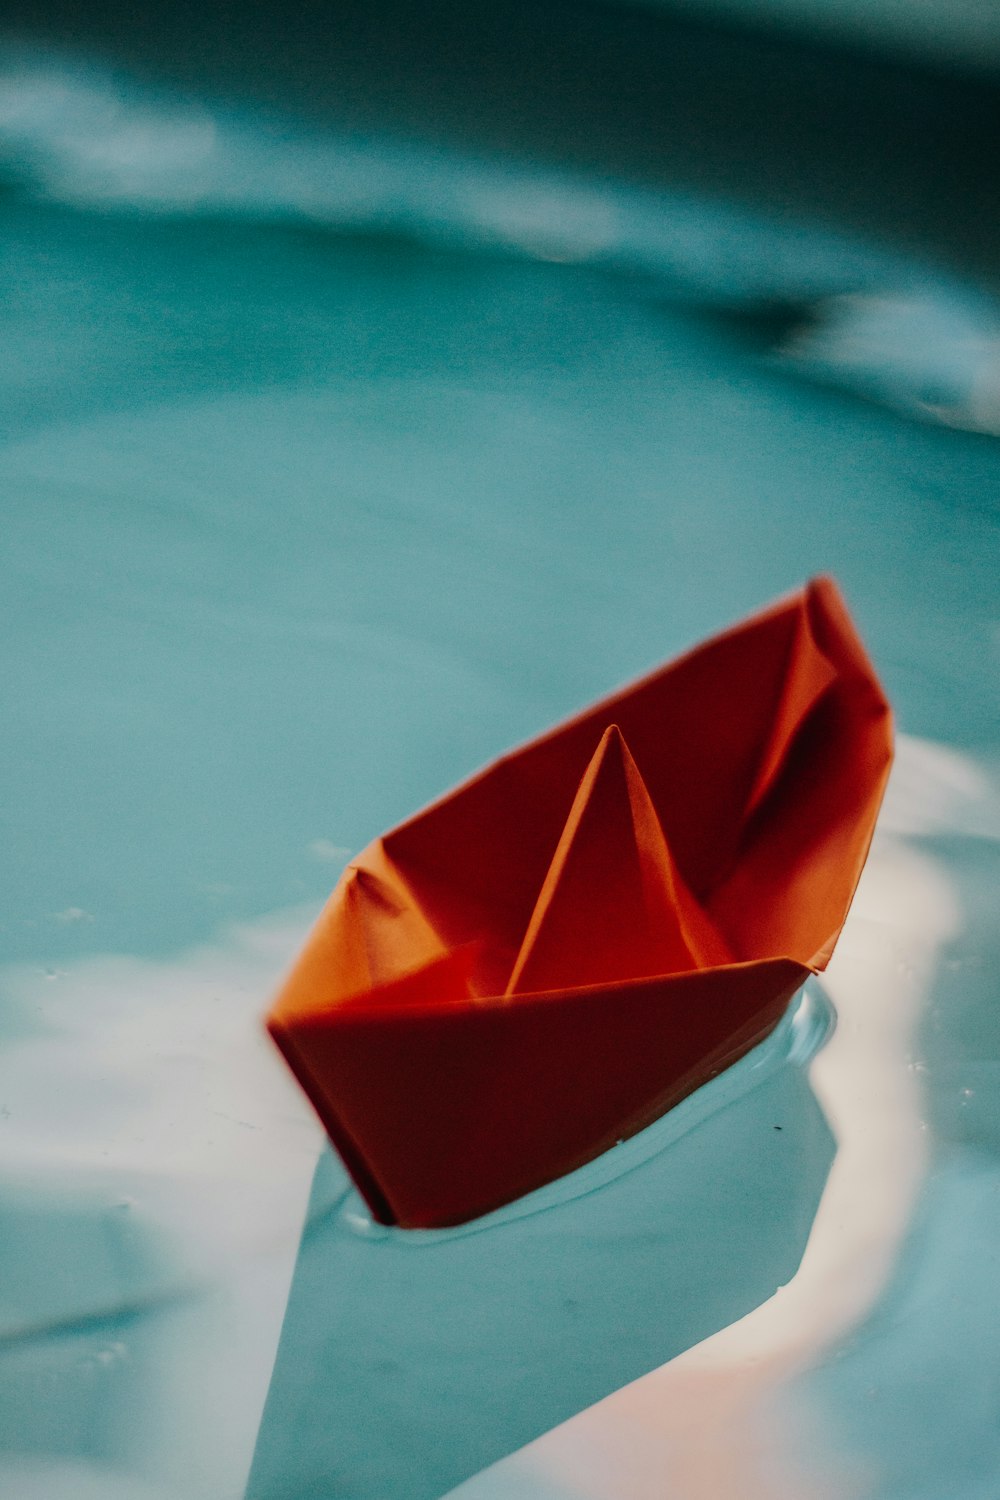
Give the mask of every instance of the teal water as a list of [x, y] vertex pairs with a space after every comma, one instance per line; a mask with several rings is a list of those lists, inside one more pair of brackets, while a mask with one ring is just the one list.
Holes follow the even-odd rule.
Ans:
[[[985, 776], [998, 758], [999, 549], [994, 303], [960, 271], [880, 242], [728, 202], [507, 165], [457, 150], [380, 146], [198, 105], [53, 59], [8, 78], [0, 379], [3, 660], [2, 1128], [8, 1132], [0, 1283], [15, 1287], [0, 1343], [0, 1447], [23, 1495], [239, 1496], [250, 1464], [316, 1143], [264, 1051], [238, 1110], [229, 1095], [271, 987], [347, 854], [488, 758], [819, 570], [839, 578], [907, 735], [941, 743]], [[994, 1108], [996, 831], [985, 824], [926, 843], [959, 895], [965, 931], [936, 981], [912, 1054], [925, 1070], [934, 1166], [883, 1309], [812, 1382], [831, 1443], [866, 1459], [870, 1500], [921, 1495], [955, 1468], [927, 1415], [946, 1397], [962, 1414], [970, 1498], [994, 1463], [989, 1414], [975, 1393], [996, 1374], [982, 1330], [997, 1311], [989, 1264], [998, 1149]], [[648, 1254], [585, 1353], [553, 1362], [553, 1326], [517, 1313], [549, 1385], [536, 1397], [540, 1365], [524, 1369], [519, 1408], [489, 1410], [490, 1339], [468, 1353], [463, 1449], [418, 1420], [393, 1461], [424, 1468], [428, 1496], [583, 1404], [739, 1316], [794, 1273], [828, 1165], [829, 1128], [797, 1073], [776, 1084], [798, 1154], [786, 1177], [773, 1133], [745, 1165], [758, 1197], [738, 1239], [721, 1211], [707, 1255], [719, 1256], [718, 1299], [695, 1294], [678, 1329], [672, 1306], [638, 1326], [647, 1289], [670, 1270], [670, 1216], [654, 1196], [629, 1209]], [[309, 1398], [280, 1440], [308, 1457], [324, 1405], [324, 1302], [351, 1355], [380, 1315], [390, 1388], [406, 1286], [358, 1239], [349, 1272], [305, 1239], [282, 1361]], [[284, 1278], [223, 1313], [230, 1280], [244, 1273], [261, 1159], [301, 1187], [273, 1210], [288, 1245]], [[413, 1494], [379, 1469], [403, 1415], [351, 1431], [342, 1493]], [[584, 1245], [591, 1288], [616, 1271], [616, 1235], [566, 1211], [557, 1233]], [[485, 1306], [486, 1240], [445, 1272], [474, 1295], [495, 1338], [508, 1301]], [[718, 1116], [714, 1151], [738, 1177], [740, 1129]], [[258, 1372], [238, 1411], [221, 1394], [239, 1359]], [[227, 1342], [257, 1309], [259, 1342], [226, 1364]], [[411, 1297], [404, 1345], [418, 1359], [420, 1306]], [[339, 1373], [330, 1396], [363, 1399]], [[859, 1413], [858, 1390], [889, 1392]]]
[[[994, 593], [996, 448], [983, 438], [907, 426], [887, 412], [805, 384], [764, 363], [714, 320], [584, 267], [525, 263], [288, 227], [85, 214], [13, 200], [6, 209], [9, 339], [0, 473], [6, 497], [6, 760], [12, 804], [3, 942], [10, 957], [93, 950], [149, 951], [198, 940], [225, 914], [247, 915], [324, 894], [330, 874], [307, 855], [318, 837], [350, 850], [510, 744], [820, 569], [840, 578], [907, 729], [967, 746], [989, 741], [997, 716], [996, 644], [982, 606]], [[94, 920], [59, 924], [52, 915], [77, 908]]]

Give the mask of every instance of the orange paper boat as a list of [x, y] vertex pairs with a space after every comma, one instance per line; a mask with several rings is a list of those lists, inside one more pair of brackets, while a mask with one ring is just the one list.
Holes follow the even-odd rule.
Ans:
[[270, 1030], [378, 1220], [425, 1229], [465, 1222], [563, 1175], [640, 1130], [766, 1037], [805, 978], [830, 960], [866, 857], [892, 756], [890, 709], [834, 584], [823, 578], [509, 755], [373, 844], [347, 867], [267, 1021]]

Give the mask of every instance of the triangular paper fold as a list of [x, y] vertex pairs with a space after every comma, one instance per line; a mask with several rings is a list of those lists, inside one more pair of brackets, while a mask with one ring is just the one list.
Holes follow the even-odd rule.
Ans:
[[617, 725], [607, 728], [583, 777], [530, 920], [507, 990], [512, 994], [668, 974], [727, 962], [732, 958], [714, 924], [692, 896], [670, 852], [647, 789]]

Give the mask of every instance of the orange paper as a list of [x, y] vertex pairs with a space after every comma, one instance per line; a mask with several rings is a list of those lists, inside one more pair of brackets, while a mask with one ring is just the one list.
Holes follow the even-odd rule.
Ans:
[[809, 972], [826, 967], [866, 858], [892, 755], [890, 710], [834, 583], [822, 578], [499, 761], [369, 847], [348, 866], [267, 1020], [269, 1027], [377, 1219], [410, 1227], [436, 1227], [467, 1221], [578, 1167], [651, 1122], [765, 1037]]

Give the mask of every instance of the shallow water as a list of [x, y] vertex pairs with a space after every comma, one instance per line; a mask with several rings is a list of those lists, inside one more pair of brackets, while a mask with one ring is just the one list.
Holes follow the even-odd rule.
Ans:
[[[266, 998], [349, 852], [491, 756], [813, 573], [832, 571], [843, 587], [908, 737], [885, 852], [846, 932], [838, 1005], [901, 1021], [870, 1080], [888, 1099], [884, 1175], [848, 1201], [859, 1221], [905, 1159], [915, 1172], [879, 1239], [886, 1255], [869, 1293], [767, 1390], [801, 1496], [835, 1460], [859, 1497], [983, 1493], [996, 1462], [989, 1418], [976, 1393], [997, 1375], [987, 1329], [997, 1295], [982, 1272], [997, 1187], [995, 913], [997, 888], [998, 488], [996, 309], [982, 288], [883, 242], [715, 199], [334, 131], [176, 95], [62, 57], [14, 54], [1, 113], [10, 187], [0, 202], [4, 286], [0, 469], [3, 496], [6, 869], [2, 877], [4, 1214], [0, 1445], [15, 1494], [239, 1496], [249, 1469], [319, 1143], [314, 1126], [256, 1029]], [[646, 1470], [616, 1468], [614, 1435], [578, 1429], [481, 1481], [504, 1498], [529, 1482], [610, 1500], [671, 1471], [685, 1500], [712, 1487], [654, 1401]], [[855, 1102], [818, 1067], [814, 1084], [848, 1163]], [[739, 1423], [709, 1401], [694, 1428], [707, 1448]], [[667, 1406], [694, 1388], [682, 1360], [668, 1367]], [[593, 1348], [607, 1390], [632, 1373]], [[769, 324], [775, 302], [793, 306], [790, 329]], [[781, 1347], [771, 1324], [757, 1350]]]

